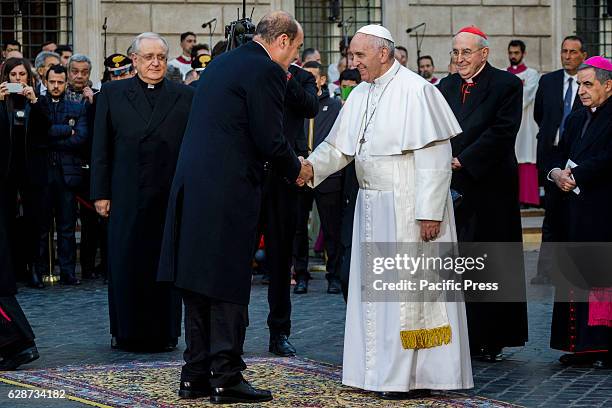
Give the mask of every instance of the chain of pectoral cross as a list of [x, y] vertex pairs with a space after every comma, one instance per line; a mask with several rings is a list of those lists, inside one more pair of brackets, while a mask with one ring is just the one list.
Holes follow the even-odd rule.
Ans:
[[[360, 147], [359, 145], [358, 154], [360, 154], [364, 143], [366, 142], [365, 135], [375, 115], [376, 111], [378, 107], [378, 104], [375, 106], [369, 119], [368, 118], [369, 102], [372, 90], [375, 85], [372, 83], [368, 92], [368, 95], [366, 103], [366, 108], [364, 116], [362, 123], [365, 122], [365, 126], [363, 131], [362, 136], [359, 141]], [[401, 64], [396, 71], [393, 76], [385, 86], [378, 99], [379, 103], [385, 92], [389, 86], [395, 78], [401, 68]]]

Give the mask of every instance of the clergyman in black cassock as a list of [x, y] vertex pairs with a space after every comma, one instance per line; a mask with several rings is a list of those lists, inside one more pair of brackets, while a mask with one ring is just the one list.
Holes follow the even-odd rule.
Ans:
[[[565, 130], [558, 146], [558, 153], [552, 157], [546, 169], [547, 182], [557, 189], [560, 196], [559, 213], [560, 241], [574, 243], [578, 242], [601, 243], [612, 242], [612, 137], [612, 71], [607, 71], [608, 79], [597, 85], [594, 69], [584, 65], [578, 72], [578, 79], [581, 84], [578, 92], [582, 98], [586, 93], [583, 87], [591, 87], [587, 82], [603, 88], [607, 85], [607, 92], [602, 92], [601, 100], [585, 99], [585, 107], [579, 109], [567, 117]], [[599, 360], [609, 365], [611, 361], [609, 355], [612, 342], [612, 316], [607, 316], [609, 324], [598, 324], [590, 310], [591, 304], [582, 299], [572, 299], [573, 290], [558, 282], [553, 275], [553, 283], [557, 283], [555, 296], [557, 300], [554, 305], [550, 344], [552, 348], [575, 353], [563, 356], [560, 360], [564, 363], [582, 362]], [[586, 283], [595, 288], [610, 288], [612, 284], [612, 273], [607, 262], [602, 274], [597, 272], [599, 255], [592, 245], [591, 256], [584, 262], [573, 262]], [[569, 159], [576, 164], [571, 173], [578, 190], [561, 189], [553, 180], [554, 169], [565, 169]], [[588, 63], [602, 57], [594, 57], [584, 63]], [[607, 251], [606, 247], [600, 247], [599, 251]]]
[[[157, 282], [157, 272], [167, 205], [173, 175], [181, 143], [190, 111], [193, 89], [164, 79], [154, 84], [142, 80], [142, 67], [135, 78], [105, 83], [96, 101], [97, 105], [92, 153], [91, 196], [92, 200], [111, 200], [108, 228], [108, 266], [111, 333], [116, 339], [116, 345], [122, 348], [146, 350], [168, 350], [175, 346], [181, 330], [181, 296], [170, 284]], [[166, 64], [156, 58], [151, 64]]]
[[[449, 75], [440, 82], [439, 88], [456, 116], [463, 132], [451, 140], [453, 157], [459, 161], [461, 168], [453, 170], [451, 187], [463, 195], [463, 200], [454, 211], [459, 243], [501, 243], [488, 247], [487, 251], [496, 249], [499, 254], [498, 260], [514, 260], [516, 268], [511, 274], [502, 274], [495, 279], [518, 285], [525, 294], [525, 277], [522, 248], [522, 232], [518, 194], [518, 165], [515, 153], [515, 140], [521, 122], [522, 108], [522, 82], [514, 75], [493, 67], [485, 60], [483, 67], [468, 80], [462, 79], [460, 73]], [[466, 292], [466, 306], [471, 351], [473, 355], [483, 355], [490, 360], [497, 359], [503, 347], [523, 346], [527, 338], [527, 310], [525, 302], [502, 303], [494, 302], [471, 302]], [[497, 269], [493, 263], [495, 257], [488, 257], [486, 269], [494, 275]], [[479, 46], [475, 40], [470, 49], [475, 51]], [[502, 288], [504, 282], [498, 282]]]
[[[160, 280], [171, 281], [184, 292], [186, 343], [179, 395], [187, 399], [210, 394], [212, 402], [231, 401], [255, 402], [272, 399], [270, 393], [253, 389], [244, 380], [241, 373], [246, 367], [241, 357], [247, 326], [252, 274], [251, 263], [254, 251], [261, 205], [265, 161], [270, 162], [276, 173], [295, 183], [300, 173], [300, 162], [283, 134], [283, 113], [287, 74], [271, 57], [280, 54], [279, 43], [289, 43], [290, 48], [301, 44], [303, 33], [297, 22], [286, 12], [271, 12], [258, 25], [255, 40], [213, 59], [202, 75], [194, 99], [192, 111], [181, 149], [168, 207], [159, 275]], [[295, 29], [293, 38], [289, 37], [288, 31], [274, 32], [279, 27], [288, 30]], [[285, 70], [289, 65], [291, 55], [287, 58]], [[267, 47], [276, 50], [274, 54], [269, 53]]]

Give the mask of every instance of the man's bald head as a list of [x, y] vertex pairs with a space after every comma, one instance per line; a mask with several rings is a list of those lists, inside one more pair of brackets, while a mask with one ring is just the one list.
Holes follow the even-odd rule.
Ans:
[[292, 15], [284, 11], [274, 11], [264, 16], [257, 26], [255, 34], [254, 40], [260, 43], [268, 52], [273, 60], [279, 64], [285, 71], [288, 71], [289, 65], [299, 57], [299, 50], [303, 44], [304, 34], [300, 24], [295, 19]]
[[265, 15], [257, 25], [255, 35], [268, 44], [272, 44], [278, 37], [284, 34], [292, 41], [296, 38], [301, 30], [300, 24], [297, 21], [290, 13], [283, 11], [274, 11]]

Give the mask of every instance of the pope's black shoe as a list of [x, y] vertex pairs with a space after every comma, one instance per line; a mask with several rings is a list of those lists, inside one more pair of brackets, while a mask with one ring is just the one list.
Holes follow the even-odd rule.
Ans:
[[293, 291], [294, 294], [306, 294], [308, 291], [308, 281], [304, 279], [298, 279]]
[[431, 391], [424, 389], [422, 390], [412, 390], [408, 392], [379, 392], [378, 394], [380, 398], [388, 400], [400, 400], [415, 399], [426, 398], [431, 396]]
[[277, 355], [283, 357], [290, 357], [295, 356], [296, 352], [295, 348], [288, 340], [288, 336], [284, 334], [271, 336], [269, 344], [269, 352]]
[[227, 387], [213, 387], [211, 393], [210, 402], [214, 404], [250, 403], [261, 403], [273, 400], [272, 395], [270, 391], [257, 389], [251, 386], [246, 380], [242, 379], [238, 384]]
[[29, 363], [38, 359], [39, 358], [39, 354], [36, 346], [33, 346], [19, 352], [12, 356], [6, 357], [0, 362], [0, 371], [9, 371], [16, 370], [20, 366]]
[[181, 399], [194, 399], [199, 398], [206, 397], [210, 396], [212, 391], [210, 385], [207, 381], [203, 382], [181, 381], [179, 390], [178, 394]]

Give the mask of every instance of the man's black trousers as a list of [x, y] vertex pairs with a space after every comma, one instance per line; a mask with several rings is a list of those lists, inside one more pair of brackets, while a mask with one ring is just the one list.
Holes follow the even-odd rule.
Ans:
[[232, 386], [242, 379], [241, 372], [247, 368], [242, 358], [246, 329], [248, 325], [248, 306], [216, 300], [191, 291], [182, 291], [185, 308], [185, 333], [186, 347], [184, 354], [185, 364], [182, 369], [181, 381], [189, 381], [195, 384], [208, 384], [212, 387]]

